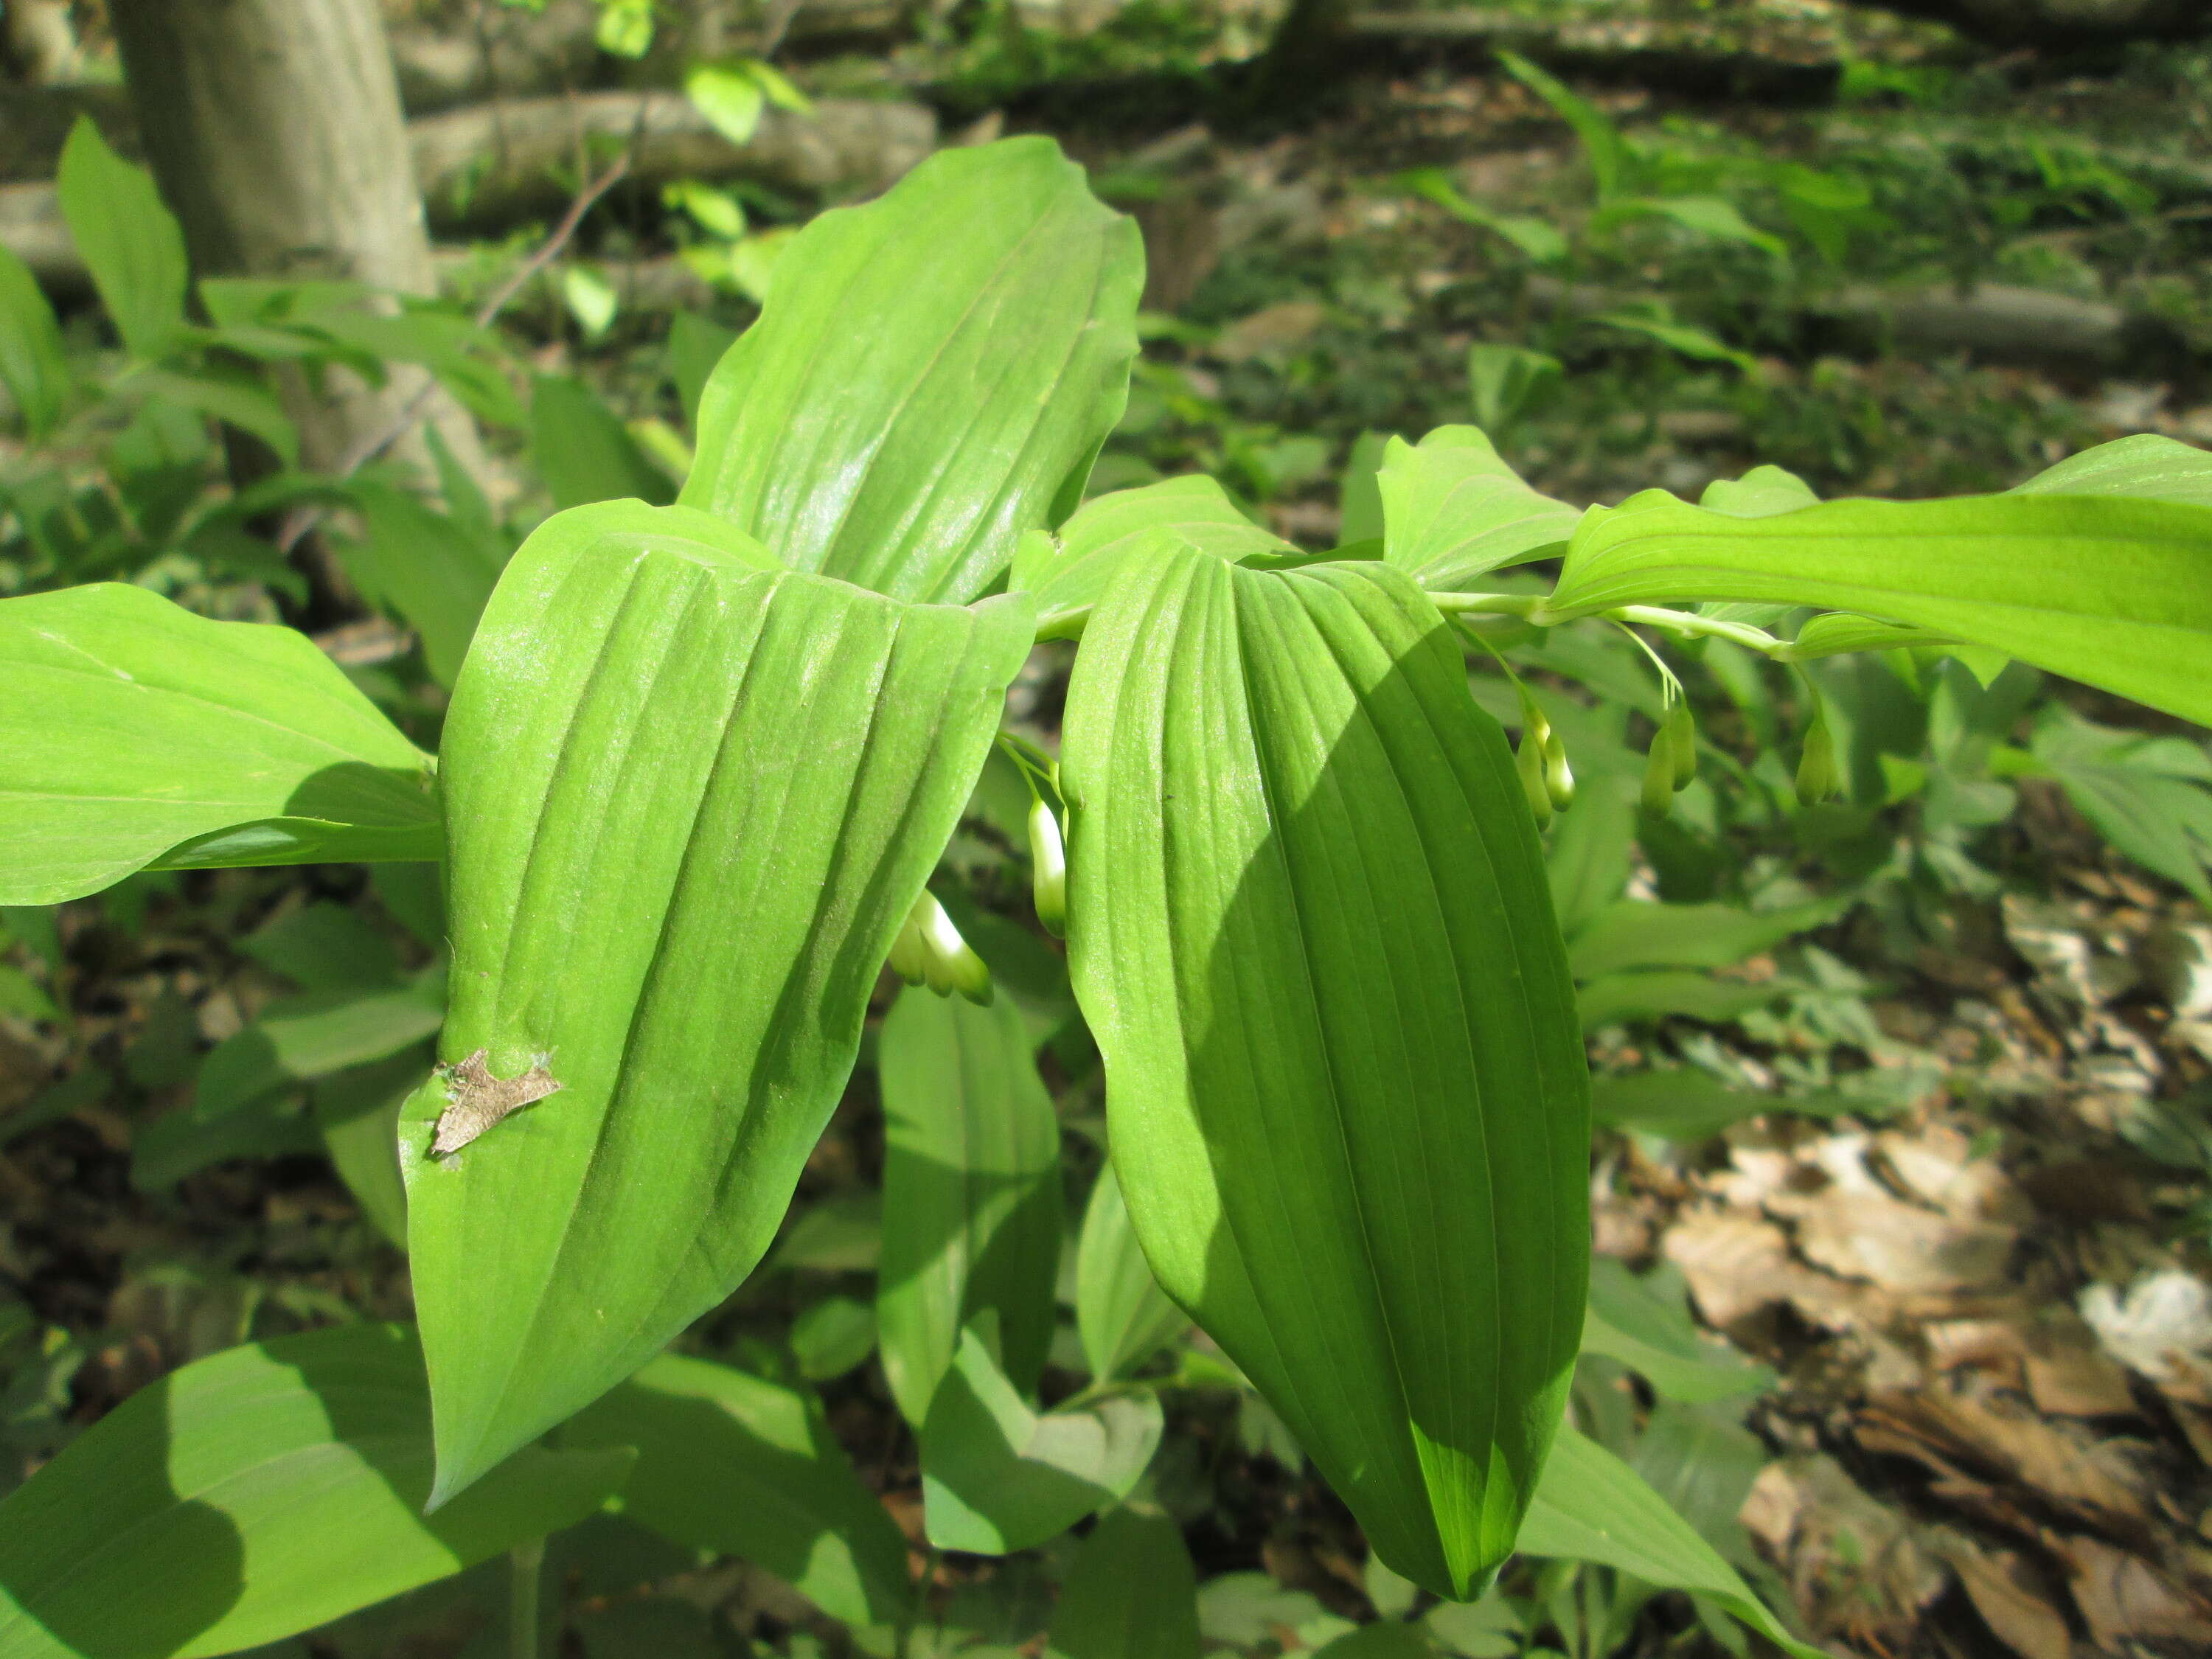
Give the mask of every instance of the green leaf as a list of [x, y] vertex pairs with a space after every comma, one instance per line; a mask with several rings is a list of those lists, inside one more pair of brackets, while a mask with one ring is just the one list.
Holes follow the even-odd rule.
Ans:
[[514, 556], [487, 610], [446, 720], [453, 997], [440, 1051], [453, 1064], [484, 1050], [489, 1076], [513, 1079], [543, 1064], [559, 1090], [446, 1159], [428, 1152], [449, 1086], [434, 1077], [410, 1103], [403, 1127], [415, 1288], [432, 1370], [441, 1458], [439, 1501], [622, 1379], [745, 1278], [775, 1234], [804, 1162], [848, 1079], [877, 973], [965, 804], [1031, 633], [1026, 605], [1001, 598], [969, 610], [906, 605], [811, 574], [777, 570], [749, 538], [696, 511], [608, 502], [553, 518]]
[[781, 255], [763, 313], [716, 369], [700, 404], [698, 461], [681, 500], [731, 520], [793, 567], [843, 578], [903, 599], [968, 600], [988, 590], [1004, 571], [1019, 533], [1066, 517], [1079, 501], [1094, 456], [1125, 404], [1143, 258], [1134, 224], [1100, 205], [1049, 139], [1027, 137], [938, 153], [876, 202], [814, 218]]
[[1640, 1279], [1616, 1260], [1594, 1259], [1583, 1341], [1583, 1350], [1614, 1358], [1642, 1375], [1662, 1397], [1694, 1404], [1760, 1392], [1773, 1383], [1771, 1369], [1744, 1358], [1729, 1346], [1700, 1338], [1685, 1305], [1678, 1280], [1668, 1297], [1653, 1286], [1659, 1275]]
[[1514, 345], [1479, 341], [1468, 348], [1467, 369], [1471, 405], [1479, 425], [1487, 433], [1502, 434], [1564, 377], [1564, 364], [1554, 356]]
[[1870, 1109], [1868, 1100], [1843, 1095], [1784, 1096], [1730, 1089], [1706, 1073], [1686, 1069], [1599, 1077], [1592, 1079], [1592, 1120], [1601, 1126], [1655, 1135], [1671, 1141], [1692, 1142], [1706, 1139], [1733, 1123], [1773, 1112], [1822, 1117]]
[[80, 115], [64, 145], [57, 173], [58, 199], [70, 234], [125, 346], [134, 358], [160, 357], [175, 341], [184, 328], [189, 269], [182, 233], [146, 170], [125, 161], [110, 148], [89, 118]]
[[1018, 1390], [1034, 1390], [1052, 1339], [1061, 1223], [1059, 1127], [1051, 1099], [1036, 1070], [1026, 1020], [1010, 998], [985, 1007], [910, 987], [902, 991], [883, 1024], [877, 1053], [884, 1120], [882, 1242], [877, 1309], [883, 1364], [894, 1400], [910, 1424], [922, 1424], [965, 1324], [987, 1310], [995, 1317], [1000, 1363]]
[[1632, 158], [1623, 136], [1610, 119], [1555, 77], [1517, 53], [1502, 50], [1496, 54], [1502, 66], [1540, 97], [1577, 132], [1593, 173], [1601, 204], [1611, 200], [1625, 185]]
[[1662, 967], [1723, 968], [1836, 919], [1840, 907], [1833, 902], [1821, 902], [1758, 912], [1727, 903], [1682, 905], [1629, 900], [1618, 902], [1596, 915], [1577, 932], [1568, 948], [1571, 969], [1578, 981], [1624, 970]]
[[1132, 1221], [1164, 1288], [1194, 1316], [1281, 1414], [1392, 1567], [1443, 1595], [1467, 1595], [1507, 1552], [1559, 1411], [1580, 1328], [1587, 1243], [1587, 1121], [1581, 1040], [1533, 823], [1501, 730], [1469, 698], [1464, 662], [1449, 629], [1404, 574], [1372, 562], [1277, 574], [1236, 569], [1189, 550], [1123, 573], [1092, 617], [1069, 694], [1061, 775], [1072, 811], [1069, 957], [1077, 993], [1105, 1061], [1112, 1151]]
[[288, 468], [298, 465], [299, 440], [295, 427], [273, 394], [252, 374], [204, 369], [190, 373], [156, 368], [142, 368], [118, 387], [118, 393], [129, 403], [149, 398], [162, 398], [253, 435], [271, 449]]
[[218, 1655], [268, 1644], [436, 1579], [592, 1514], [620, 1486], [632, 1459], [623, 1450], [577, 1453], [526, 1449], [464, 1499], [426, 1521], [421, 1511], [432, 1468], [422, 1353], [406, 1328], [359, 1324], [227, 1350], [187, 1366], [133, 1395], [0, 1504], [0, 1655], [9, 1659]]
[[304, 635], [278, 627], [206, 621], [136, 586], [96, 584], [0, 602], [0, 903], [48, 904], [98, 891], [139, 869], [435, 858], [442, 843], [428, 761]]
[[623, 1493], [623, 1515], [679, 1544], [738, 1557], [775, 1574], [830, 1615], [854, 1625], [891, 1624], [912, 1613], [906, 1542], [889, 1514], [861, 1483], [812, 1396], [706, 1360], [663, 1354], [568, 1425], [558, 1437], [562, 1446], [635, 1446], [639, 1462]]
[[1628, 311], [1613, 311], [1593, 314], [1589, 321], [1648, 338], [1682, 356], [1701, 362], [1727, 362], [1748, 376], [1757, 376], [1759, 364], [1750, 355], [1732, 347], [1705, 329], [1663, 317]]
[[310, 991], [391, 986], [400, 979], [398, 956], [388, 940], [361, 911], [325, 900], [317, 900], [284, 912], [238, 942], [236, 948], [260, 965]]
[[1200, 1649], [1195, 1571], [1178, 1524], [1164, 1513], [1125, 1506], [1111, 1509], [1099, 1518], [1074, 1558], [1053, 1615], [1047, 1651], [1051, 1659], [1198, 1659]]
[[1158, 556], [1163, 548], [1179, 539], [1225, 562], [1294, 550], [1290, 544], [1251, 522], [1212, 477], [1196, 473], [1096, 497], [1079, 508], [1054, 538], [1036, 531], [1021, 538], [1014, 555], [1010, 586], [1036, 595], [1041, 637], [1073, 636], [1080, 632], [1084, 618], [1123, 566], [1133, 558]]
[[388, 1241], [404, 1249], [406, 1238], [406, 1200], [397, 1158], [398, 1115], [404, 1099], [418, 1081], [427, 1057], [415, 1051], [405, 1052], [323, 1080], [312, 1091], [313, 1113], [327, 1157], [372, 1225]]
[[633, 497], [656, 505], [667, 502], [673, 494], [666, 477], [646, 457], [617, 415], [593, 390], [580, 380], [561, 376], [536, 377], [530, 408], [532, 459], [559, 508]]
[[878, 1318], [874, 1305], [844, 1296], [831, 1296], [807, 1308], [793, 1320], [787, 1343], [798, 1362], [801, 1376], [811, 1381], [826, 1381], [843, 1376], [864, 1363], [877, 1348], [878, 1334]]
[[732, 144], [741, 147], [749, 143], [767, 106], [766, 94], [758, 82], [743, 68], [700, 63], [686, 71], [683, 87], [687, 98], [712, 126]]
[[445, 985], [441, 973], [411, 987], [314, 992], [271, 1003], [259, 1017], [217, 1046], [202, 1063], [196, 1086], [195, 1115], [204, 1121], [295, 1084], [387, 1057], [437, 1032], [442, 1022]]
[[1387, 1620], [1374, 1622], [1336, 1638], [1315, 1651], [1314, 1659], [1432, 1659], [1437, 1650], [1419, 1626], [1411, 1624]]
[[1629, 1019], [1652, 1019], [1677, 1016], [1713, 1024], [1723, 1023], [1771, 1002], [1781, 992], [1778, 985], [1718, 979], [1700, 972], [1664, 970], [1635, 970], [1598, 976], [1577, 986], [1577, 1000], [1581, 1024], [1589, 1030]]
[[696, 311], [678, 311], [671, 320], [664, 355], [665, 372], [677, 388], [687, 426], [695, 426], [704, 387], [720, 359], [738, 337], [737, 333]]
[[1457, 588], [1480, 574], [1551, 553], [1565, 544], [1581, 515], [1577, 511], [1533, 490], [1501, 459], [1487, 437], [1476, 427], [1447, 426], [1431, 432], [1415, 447], [1393, 437], [1378, 477], [1385, 524], [1385, 561], [1434, 591]]
[[0, 379], [23, 419], [25, 435], [34, 443], [46, 435], [60, 418], [74, 381], [53, 311], [29, 269], [13, 251], [0, 246]]
[[2069, 458], [2018, 486], [2010, 493], [2118, 496], [2212, 507], [2212, 453], [2160, 434], [2140, 434], [2108, 442]]
[[1528, 1555], [1589, 1562], [1614, 1568], [1650, 1584], [1710, 1597], [1755, 1632], [1799, 1659], [1828, 1659], [1820, 1650], [1794, 1638], [1720, 1555], [1631, 1468], [1570, 1425], [1562, 1429], [1522, 1529], [1519, 1548]]
[[1086, 1208], [1078, 1249], [1076, 1310], [1079, 1336], [1093, 1379], [1103, 1383], [1125, 1377], [1188, 1328], [1190, 1319], [1159, 1289], [1132, 1228], [1111, 1162], [1102, 1166]]
[[2118, 496], [2019, 494], [1925, 501], [1832, 501], [1773, 517], [1743, 520], [1687, 506], [1662, 491], [1649, 491], [1615, 509], [1592, 509], [1574, 538], [1547, 613], [1564, 619], [1626, 605], [1720, 599], [1802, 605], [1861, 613], [1991, 647], [2025, 661], [2203, 723], [2212, 723], [2212, 507]]
[[1440, 207], [1457, 219], [1498, 234], [1533, 263], [1549, 265], [1565, 260], [1571, 248], [1566, 235], [1547, 220], [1534, 216], [1502, 215], [1466, 197], [1442, 168], [1426, 167], [1399, 173], [1397, 182], [1403, 187]]
[[1786, 257], [1787, 248], [1782, 240], [1750, 224], [1733, 204], [1718, 197], [1639, 198], [1617, 201], [1593, 220], [1594, 230], [1640, 218], [1662, 218], [1711, 241], [1735, 243], [1753, 246], [1778, 258]]
[[404, 490], [376, 483], [357, 483], [351, 492], [360, 515], [364, 537], [343, 546], [345, 568], [362, 589], [416, 629], [433, 677], [447, 688], [454, 684], [479, 618], [500, 574], [500, 562], [493, 548], [453, 515], [437, 513]]
[[1778, 466], [1761, 465], [1734, 480], [1717, 479], [1707, 485], [1700, 499], [1701, 507], [1733, 516], [1752, 518], [1770, 516], [1817, 504], [1819, 497], [1800, 477]]
[[2120, 853], [2212, 905], [2212, 800], [2203, 749], [2184, 744], [2179, 767], [2160, 764], [2160, 740], [2098, 726], [2054, 706], [2039, 723], [2032, 752], [2089, 823]]
[[1099, 1508], [1127, 1497], [1147, 1467], [1158, 1444], [1164, 1420], [1157, 1395], [1140, 1390], [1109, 1394], [1088, 1404], [1037, 1414], [1024, 1401], [973, 1329], [965, 1331], [921, 1433], [925, 1518], [930, 1541], [938, 1547], [997, 1556], [1043, 1543]]
[[1391, 434], [1370, 429], [1361, 432], [1353, 442], [1340, 480], [1339, 543], [1345, 544], [1382, 539], [1385, 532], [1377, 477]]

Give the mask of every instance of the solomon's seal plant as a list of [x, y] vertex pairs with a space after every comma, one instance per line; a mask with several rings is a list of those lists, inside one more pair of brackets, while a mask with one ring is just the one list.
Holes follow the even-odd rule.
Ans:
[[[1380, 541], [1309, 556], [1251, 523], [1212, 480], [1185, 477], [1085, 500], [1091, 462], [1123, 410], [1143, 270], [1139, 236], [1040, 138], [940, 154], [877, 203], [822, 216], [783, 254], [763, 311], [705, 388], [692, 474], [674, 506], [602, 501], [550, 518], [507, 564], [465, 653], [435, 758], [413, 745], [307, 639], [277, 628], [203, 621], [135, 586], [92, 586], [0, 602], [0, 903], [57, 903], [144, 869], [316, 861], [443, 860], [452, 957], [439, 1057], [398, 1116], [417, 1329], [361, 1328], [232, 1350], [134, 1398], [0, 1507], [0, 1653], [218, 1652], [269, 1640], [562, 1526], [622, 1489], [627, 1514], [688, 1544], [748, 1554], [855, 1625], [912, 1616], [903, 1546], [793, 1391], [665, 1347], [759, 1266], [853, 1066], [885, 963], [915, 984], [885, 1022], [884, 1362], [898, 1407], [919, 1433], [928, 1534], [942, 1547], [998, 1553], [1036, 1544], [1131, 1492], [1160, 1437], [1158, 1397], [1130, 1375], [1188, 1316], [1270, 1405], [1397, 1573], [1445, 1599], [1478, 1595], [1517, 1544], [1692, 1588], [1787, 1640], [1731, 1570], [1612, 1455], [1561, 1425], [1589, 1286], [1589, 1102], [1574, 986], [1544, 868], [1539, 821], [1577, 810], [1567, 744], [1524, 685], [1519, 756], [1468, 691], [1469, 646], [1506, 653], [1582, 617], [1637, 630], [1667, 684], [1643, 803], [1662, 815], [1696, 770], [1699, 737], [1656, 641], [1718, 638], [1778, 663], [1893, 648], [2026, 662], [2198, 722], [2212, 720], [2212, 458], [2159, 439], [2108, 445], [2004, 495], [1939, 501], [1822, 501], [1770, 468], [1690, 504], [1659, 490], [1580, 514], [1529, 489], [1472, 428], [1388, 447]], [[1036, 898], [1103, 1060], [1111, 1164], [1083, 1221], [1077, 1312], [1093, 1386], [1048, 1411], [1034, 1395], [1052, 1333], [1060, 1134], [1024, 1022], [927, 883], [996, 744], [1026, 787]], [[998, 731], [1006, 688], [1039, 638], [1079, 640], [1057, 757]], [[1834, 744], [1815, 717], [1796, 774], [1808, 800], [1835, 787]], [[1135, 1517], [1101, 1526], [1087, 1547], [1176, 1554]], [[890, 1273], [917, 1220], [956, 1243]], [[771, 1525], [746, 1483], [787, 1493]]]

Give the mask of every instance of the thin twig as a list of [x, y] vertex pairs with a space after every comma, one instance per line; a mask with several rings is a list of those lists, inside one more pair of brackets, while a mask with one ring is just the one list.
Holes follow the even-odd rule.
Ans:
[[[485, 299], [472, 320], [477, 330], [488, 328], [510, 301], [563, 250], [592, 207], [629, 172], [630, 158], [626, 152], [576, 195], [563, 216], [539, 246]], [[427, 377], [384, 428], [356, 444], [341, 458], [335, 476], [347, 478], [399, 441], [416, 423], [438, 384], [434, 377]], [[304, 507], [293, 510], [276, 538], [280, 553], [289, 556], [322, 515], [321, 507]]]

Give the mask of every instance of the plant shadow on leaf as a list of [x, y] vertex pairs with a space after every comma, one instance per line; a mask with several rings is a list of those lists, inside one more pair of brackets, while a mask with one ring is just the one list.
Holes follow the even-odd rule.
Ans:
[[[104, 1494], [106, 1512], [118, 1517], [160, 1516], [162, 1534], [157, 1589], [139, 1572], [100, 1571], [97, 1554], [77, 1573], [54, 1575], [43, 1553], [21, 1549], [0, 1550], [0, 1644], [12, 1651], [79, 1655], [84, 1659], [136, 1659], [183, 1651], [196, 1636], [216, 1626], [239, 1601], [245, 1589], [245, 1548], [240, 1532], [230, 1516], [210, 1503], [185, 1498], [175, 1490], [166, 1460], [148, 1458], [126, 1469], [124, 1485]], [[145, 1389], [145, 1408], [160, 1415], [159, 1443], [169, 1443], [173, 1377], [163, 1377]], [[21, 1642], [4, 1614], [11, 1609], [49, 1634], [55, 1646]], [[126, 1575], [132, 1591], [118, 1609], [117, 1595]]]
[[1191, 556], [1123, 581], [1094, 617], [1071, 697], [1065, 765], [1077, 805], [1075, 975], [1109, 1067], [1112, 1146], [1132, 1216], [1159, 1277], [1268, 1398], [1393, 1567], [1444, 1595], [1478, 1594], [1508, 1553], [1559, 1414], [1580, 1331], [1588, 1239], [1586, 1088], [1571, 987], [1534, 833], [1501, 730], [1474, 705], [1449, 631], [1405, 576], [1371, 563], [1261, 575]]

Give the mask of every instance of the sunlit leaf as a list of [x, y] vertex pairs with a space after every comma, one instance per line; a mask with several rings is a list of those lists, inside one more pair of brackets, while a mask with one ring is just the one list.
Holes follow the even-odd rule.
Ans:
[[44, 905], [97, 891], [140, 868], [438, 858], [442, 842], [429, 763], [307, 637], [283, 628], [206, 621], [140, 587], [100, 583], [0, 602], [0, 903]]
[[1671, 1296], [1662, 1295], [1650, 1280], [1638, 1278], [1617, 1260], [1599, 1257], [1593, 1261], [1583, 1343], [1583, 1351], [1602, 1354], [1633, 1369], [1666, 1398], [1694, 1403], [1757, 1393], [1774, 1382], [1770, 1368], [1742, 1358], [1729, 1346], [1699, 1338], [1676, 1284]]
[[621, 1380], [739, 1283], [764, 1252], [854, 1060], [867, 999], [887, 952], [964, 805], [1031, 632], [1025, 604], [997, 599], [970, 610], [908, 605], [815, 575], [780, 570], [749, 538], [696, 511], [608, 502], [550, 520], [515, 556], [487, 610], [447, 715], [442, 768], [450, 805], [453, 1000], [440, 1054], [455, 1066], [483, 1052], [471, 1102], [510, 1101], [498, 1082], [529, 1077], [534, 1096], [449, 1158], [430, 1155], [433, 1130], [464, 1086], [441, 1074], [419, 1090], [402, 1122], [414, 1282], [437, 1407], [441, 1501]]
[[1379, 1555], [1441, 1595], [1466, 1595], [1507, 1551], [1557, 1415], [1580, 1328], [1587, 1235], [1587, 1125], [1581, 1044], [1533, 823], [1501, 732], [1468, 698], [1463, 660], [1447, 626], [1404, 574], [1378, 563], [1325, 565], [1301, 573], [1245, 572], [1190, 550], [1125, 570], [1092, 617], [1068, 698], [1062, 775], [1072, 811], [1070, 957], [1077, 992], [1106, 1062], [1111, 1146], [1130, 1216], [1159, 1279], [1251, 1378], [1352, 1509]]
[[904, 599], [968, 600], [987, 591], [1005, 570], [1019, 533], [1066, 517], [1079, 501], [1093, 457], [1125, 402], [1143, 259], [1134, 224], [1103, 207], [1049, 139], [1028, 137], [938, 153], [877, 202], [814, 218], [781, 255], [764, 310], [708, 381], [699, 410], [698, 464], [681, 499], [732, 520], [792, 567], [838, 576]]
[[1252, 555], [1291, 550], [1291, 544], [1251, 522], [1211, 476], [1194, 474], [1098, 496], [1085, 503], [1054, 537], [1038, 531], [1024, 537], [1016, 550], [1009, 583], [1036, 596], [1042, 637], [1079, 633], [1083, 619], [1124, 564], [1182, 541], [1232, 563]]
[[1720, 599], [1804, 605], [1858, 613], [1988, 646], [2034, 665], [2203, 723], [2212, 723], [2212, 507], [2168, 500], [2033, 493], [1911, 502], [1838, 500], [1770, 517], [1744, 520], [1692, 507], [1651, 490], [1613, 510], [1593, 510], [1576, 532], [1548, 611], [1564, 618], [1626, 605]]
[[1378, 479], [1385, 524], [1385, 559], [1431, 590], [1451, 590], [1488, 571], [1541, 556], [1565, 545], [1580, 516], [1578, 511], [1533, 490], [1503, 461], [1485, 434], [1474, 427], [1449, 426], [1430, 432], [1417, 447], [1391, 439]]
[[1559, 1437], [1522, 1532], [1519, 1548], [1526, 1554], [1590, 1562], [1615, 1568], [1654, 1586], [1686, 1590], [1710, 1597], [1753, 1630], [1798, 1659], [1828, 1659], [1822, 1650], [1794, 1638], [1720, 1555], [1632, 1468], [1595, 1443], [1568, 1426]]

